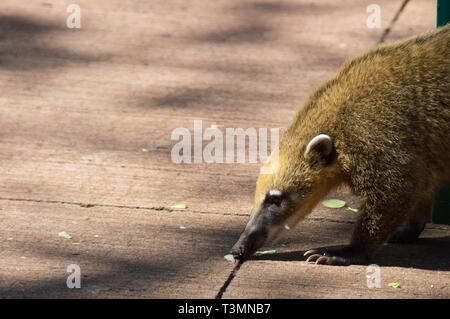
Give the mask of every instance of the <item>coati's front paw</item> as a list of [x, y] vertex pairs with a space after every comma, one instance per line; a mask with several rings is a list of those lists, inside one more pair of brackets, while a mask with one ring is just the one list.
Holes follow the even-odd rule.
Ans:
[[343, 266], [347, 266], [353, 264], [368, 264], [368, 258], [361, 252], [356, 250], [352, 247], [344, 247], [346, 248], [334, 249], [314, 249], [306, 251], [303, 256], [308, 257], [306, 261], [317, 264], [334, 265]]

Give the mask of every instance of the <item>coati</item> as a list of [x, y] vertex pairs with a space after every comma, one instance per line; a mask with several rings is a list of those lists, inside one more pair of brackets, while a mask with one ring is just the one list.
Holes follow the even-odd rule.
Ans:
[[319, 249], [306, 253], [310, 262], [333, 265], [363, 264], [368, 263], [371, 256], [385, 241], [410, 242], [419, 236], [428, 217], [436, 190], [450, 178], [450, 23], [432, 32], [420, 35], [392, 44], [379, 46], [346, 62], [338, 73], [315, 90], [297, 114], [292, 123], [280, 136], [277, 152], [273, 152], [262, 168], [276, 167], [271, 174], [260, 173], [256, 185], [253, 210], [249, 222], [231, 252], [238, 259], [245, 260], [266, 243], [276, 239], [285, 228], [290, 228], [306, 216], [331, 189], [343, 183], [348, 185], [354, 193], [363, 197], [363, 203], [348, 247], [335, 251]]

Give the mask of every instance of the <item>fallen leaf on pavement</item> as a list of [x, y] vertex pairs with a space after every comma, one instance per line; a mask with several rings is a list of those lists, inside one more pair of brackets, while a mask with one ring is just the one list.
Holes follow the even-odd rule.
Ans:
[[187, 205], [185, 204], [174, 204], [170, 205], [170, 208], [174, 208], [185, 209], [187, 208]]
[[230, 262], [235, 262], [234, 256], [230, 254], [228, 254], [224, 256], [224, 259]]
[[276, 250], [268, 250], [264, 251], [259, 251], [255, 252], [255, 255], [258, 255], [256, 256], [260, 255], [275, 254], [276, 252]]
[[72, 236], [71, 236], [67, 233], [64, 231], [61, 232], [60, 233], [59, 231], [58, 236], [61, 237], [68, 239], [72, 238]]
[[346, 202], [341, 200], [335, 199], [330, 199], [322, 202], [322, 205], [329, 208], [341, 208], [345, 206], [346, 204]]

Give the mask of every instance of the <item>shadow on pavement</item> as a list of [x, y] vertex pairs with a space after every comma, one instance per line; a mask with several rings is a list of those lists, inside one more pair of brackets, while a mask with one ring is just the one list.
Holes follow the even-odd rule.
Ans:
[[[210, 229], [202, 227], [190, 227], [183, 233], [176, 227], [167, 227], [161, 231], [154, 226], [147, 232], [151, 234], [142, 245], [148, 245], [138, 252], [138, 246], [129, 246], [129, 251], [123, 251], [124, 247], [100, 247], [93, 246], [76, 254], [69, 248], [63, 244], [47, 244], [42, 241], [26, 242], [22, 250], [31, 251], [38, 256], [46, 258], [48, 264], [51, 269], [40, 270], [42, 276], [52, 276], [45, 278], [30, 279], [29, 272], [38, 272], [32, 267], [24, 272], [29, 276], [23, 279], [19, 277], [8, 278], [6, 273], [0, 281], [0, 298], [74, 298], [135, 297], [157, 298], [161, 296], [161, 291], [167, 292], [170, 286], [174, 291], [194, 282], [201, 290], [196, 293], [210, 294], [212, 299], [216, 292], [216, 287], [209, 281], [196, 281], [196, 278], [215, 278], [221, 284], [223, 279], [215, 273], [213, 264], [210, 260], [222, 261], [224, 253], [239, 233], [237, 228], [222, 229], [218, 226]], [[81, 270], [81, 289], [69, 289], [66, 284], [66, 280], [70, 273], [66, 272], [66, 267], [71, 264], [79, 265]], [[142, 233], [148, 225], [135, 228], [137, 233]]]
[[0, 68], [11, 70], [31, 70], [51, 68], [63, 66], [69, 63], [87, 63], [105, 60], [105, 57], [98, 57], [86, 54], [74, 52], [68, 49], [56, 46], [50, 45], [48, 41], [54, 35], [59, 35], [60, 32], [66, 32], [69, 37], [72, 30], [66, 28], [63, 23], [60, 25], [19, 16], [4, 16], [0, 15]]
[[[378, 265], [391, 267], [416, 268], [428, 270], [450, 271], [450, 265], [449, 253], [450, 249], [450, 236], [439, 238], [419, 238], [414, 244], [385, 244], [376, 254], [370, 262]], [[303, 256], [306, 250], [299, 251], [283, 252], [270, 255], [255, 256], [251, 260], [298, 261], [306, 261], [306, 257]], [[317, 248], [328, 249], [335, 249], [345, 247], [342, 245], [336, 246], [325, 246], [311, 247], [311, 249]]]

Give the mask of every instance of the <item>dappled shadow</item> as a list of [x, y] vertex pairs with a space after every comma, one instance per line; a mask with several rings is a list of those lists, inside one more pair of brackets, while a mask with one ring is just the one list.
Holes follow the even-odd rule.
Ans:
[[[81, 275], [81, 289], [69, 289], [66, 284], [66, 278], [71, 274], [64, 271], [66, 270], [62, 266], [59, 278], [27, 281], [16, 280], [13, 285], [5, 286], [0, 286], [0, 298], [94, 298], [103, 293], [113, 295], [119, 292], [123, 294], [134, 292], [141, 293], [154, 287], [155, 279], [160, 280], [168, 273], [175, 273], [178, 271], [183, 271], [184, 267], [180, 265], [176, 265], [163, 264], [151, 261], [140, 262], [105, 258], [104, 263], [114, 265], [114, 269], [99, 275]], [[80, 266], [83, 271], [83, 262]], [[156, 297], [157, 293], [155, 290], [154, 294]], [[140, 285], [135, 284], [140, 281]]]
[[303, 14], [320, 13], [328, 11], [334, 9], [338, 8], [342, 8], [342, 6], [336, 6], [332, 4], [328, 3], [323, 4], [319, 2], [317, 3], [312, 2], [304, 3], [280, 2], [269, 2], [255, 1], [253, 2], [243, 3], [233, 8], [232, 7], [232, 11], [240, 11], [246, 12], [249, 14]]
[[[301, 19], [304, 15], [319, 14], [324, 10], [342, 9], [342, 5], [338, 7], [311, 3], [299, 4], [275, 2], [264, 2], [257, 1], [228, 6], [224, 11], [223, 19], [212, 26], [203, 27], [167, 41], [184, 42], [187, 51], [199, 51], [200, 55], [211, 51], [212, 56], [202, 60], [188, 59], [183, 55], [179, 58], [163, 60], [164, 66], [176, 69], [182, 69], [205, 74], [205, 78], [215, 77], [206, 85], [200, 87], [189, 84], [179, 85], [174, 89], [159, 91], [152, 87], [142, 92], [133, 92], [128, 99], [130, 105], [154, 109], [170, 107], [177, 109], [185, 108], [215, 111], [219, 110], [238, 112], [252, 112], [256, 109], [260, 110], [265, 106], [275, 107], [292, 104], [299, 105], [301, 101], [294, 90], [280, 92], [279, 88], [284, 86], [285, 79], [299, 78], [299, 85], [310, 86], [310, 80], [307, 84], [298, 77], [304, 73], [318, 70], [334, 71], [342, 64], [347, 56], [342, 50], [332, 47], [327, 43], [311, 43], [306, 32], [302, 32], [290, 35], [280, 34], [282, 28], [275, 21], [283, 15], [296, 15]], [[298, 57], [298, 61], [292, 59], [268, 61], [250, 59], [244, 55], [230, 58], [222, 55], [220, 50], [227, 47], [246, 50], [247, 45], [257, 45], [272, 50], [271, 42], [277, 42], [281, 55], [285, 51]], [[249, 85], [246, 81], [255, 83]]]
[[214, 105], [218, 105], [222, 108], [230, 107], [236, 110], [239, 107], [244, 107], [249, 104], [252, 104], [259, 101], [277, 101], [277, 95], [263, 92], [255, 92], [238, 89], [229, 89], [212, 87], [202, 88], [194, 88], [184, 87], [182, 88], [178, 88], [173, 92], [164, 95], [160, 97], [154, 98], [152, 105], [161, 106], [172, 106], [178, 108], [183, 108], [198, 105], [203, 105], [215, 108]]
[[[13, 284], [5, 275], [0, 282], [0, 298], [101, 298], [110, 297], [157, 298], [161, 297], [161, 289], [166, 293], [169, 286], [173, 287], [174, 293], [173, 298], [192, 297], [192, 295], [179, 296], [174, 290], [182, 288], [184, 284], [189, 284], [193, 278], [216, 278], [216, 284], [222, 284], [222, 276], [227, 274], [226, 270], [221, 274], [213, 273], [214, 267], [213, 261], [223, 261], [223, 255], [239, 232], [236, 226], [221, 230], [218, 226], [209, 228], [201, 227], [189, 227], [180, 238], [180, 230], [175, 227], [165, 227], [163, 236], [155, 232], [152, 240], [162, 246], [148, 243], [145, 252], [139, 253], [140, 246], [129, 246], [126, 253], [122, 252], [118, 253], [123, 247], [117, 250], [112, 247], [105, 246], [100, 250], [92, 246], [88, 249], [75, 254], [63, 244], [56, 245], [49, 245], [37, 240], [26, 243], [26, 250], [46, 259], [47, 269], [40, 268], [40, 274], [47, 277], [50, 273], [51, 278], [31, 280], [20, 279], [20, 267], [15, 270]], [[69, 289], [66, 284], [66, 280], [70, 273], [66, 272], [66, 267], [70, 264], [76, 264], [80, 266], [81, 272], [81, 289]], [[210, 298], [214, 297], [217, 292], [211, 281], [199, 281], [198, 285], [205, 284], [197, 294], [210, 293]], [[163, 244], [168, 238], [179, 239], [172, 241], [172, 247]], [[138, 228], [146, 228], [144, 224]], [[202, 218], [200, 214], [196, 218]]]
[[[275, 40], [277, 37], [275, 30], [272, 25], [263, 19], [258, 9], [258, 4], [267, 9], [270, 3], [263, 4], [259, 3], [255, 3], [256, 7], [252, 7], [252, 4], [244, 4], [244, 5], [231, 8], [234, 16], [237, 16], [240, 22], [236, 24], [215, 30], [205, 32], [194, 36], [192, 40], [200, 42], [204, 42], [214, 44], [226, 43], [227, 44], [243, 44], [248, 43], [257, 44], [261, 44]], [[283, 5], [274, 3], [274, 5], [280, 9]]]
[[245, 25], [237, 27], [233, 27], [225, 30], [217, 31], [213, 31], [202, 35], [196, 38], [199, 41], [203, 41], [215, 43], [224, 43], [224, 42], [232, 44], [249, 43], [261, 43], [270, 41], [275, 38], [271, 28], [267, 26], [260, 24], [254, 24], [250, 25]]
[[52, 31], [54, 31], [58, 28], [54, 25], [49, 23], [44, 22], [40, 22], [34, 21], [30, 19], [17, 16], [0, 16], [0, 41], [9, 40], [14, 40], [20, 37], [29, 36]]
[[71, 63], [87, 63], [101, 61], [107, 58], [83, 53], [78, 53], [68, 49], [54, 46], [48, 41], [51, 37], [61, 32], [66, 32], [69, 37], [71, 30], [55, 24], [43, 21], [35, 20], [27, 17], [15, 16], [0, 16], [0, 68], [11, 70], [31, 70], [52, 68], [62, 66]]
[[318, 13], [336, 8], [328, 3], [325, 5], [313, 3], [304, 3], [275, 2], [277, 1], [267, 2], [256, 1], [241, 4], [230, 8], [231, 13], [238, 17], [241, 22], [236, 26], [232, 26], [224, 29], [211, 31], [194, 37], [194, 40], [202, 42], [218, 43], [237, 44], [249, 43], [254, 44], [263, 44], [277, 39], [277, 29], [272, 22], [267, 20], [267, 18], [274, 17], [279, 15], [296, 14], [300, 19], [302, 15]]

